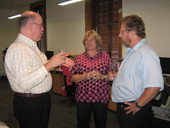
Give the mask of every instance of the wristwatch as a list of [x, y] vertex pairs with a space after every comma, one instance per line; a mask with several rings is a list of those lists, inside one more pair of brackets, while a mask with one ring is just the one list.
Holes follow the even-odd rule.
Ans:
[[103, 78], [104, 82], [107, 76], [105, 75], [104, 76], [104, 80]]
[[142, 108], [136, 100], [135, 105], [136, 107], [141, 108]]

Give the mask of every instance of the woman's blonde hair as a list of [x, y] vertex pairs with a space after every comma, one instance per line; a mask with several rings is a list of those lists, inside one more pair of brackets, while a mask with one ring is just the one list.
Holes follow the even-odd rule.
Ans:
[[83, 44], [85, 47], [85, 41], [87, 38], [88, 37], [92, 37], [96, 40], [97, 44], [97, 50], [100, 50], [100, 48], [102, 44], [102, 40], [100, 35], [94, 30], [89, 30], [91, 31], [87, 31], [84, 36], [83, 40]]

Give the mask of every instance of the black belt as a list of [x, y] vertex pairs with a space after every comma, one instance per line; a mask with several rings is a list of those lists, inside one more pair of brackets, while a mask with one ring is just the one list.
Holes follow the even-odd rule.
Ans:
[[[124, 104], [124, 102], [120, 102], [116, 104], [121, 106], [122, 107], [126, 107], [130, 105]], [[127, 103], [132, 103], [136, 101], [131, 101]]]
[[47, 92], [39, 94], [25, 93], [21, 93], [15, 92], [16, 95], [22, 97], [43, 97], [51, 93], [50, 92], [50, 91]]

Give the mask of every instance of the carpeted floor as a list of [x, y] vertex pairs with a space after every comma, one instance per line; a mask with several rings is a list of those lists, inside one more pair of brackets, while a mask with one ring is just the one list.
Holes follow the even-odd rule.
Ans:
[[[76, 103], [73, 103], [71, 107], [68, 107], [68, 105], [70, 101], [66, 101], [62, 104], [61, 105], [61, 100], [66, 99], [68, 99], [68, 97], [64, 97], [55, 93], [51, 93], [52, 106], [51, 109], [49, 124], [49, 128], [76, 128], [76, 122], [77, 124], [76, 115]], [[14, 94], [10, 87], [10, 86], [6, 77], [0, 77], [0, 120], [10, 127], [8, 128], [19, 128], [19, 126], [18, 122], [13, 115], [13, 106], [12, 104], [13, 100], [13, 96]], [[108, 110], [108, 115], [107, 128], [119, 128], [118, 120], [117, 119], [116, 114], [114, 111]], [[93, 117], [92, 116], [91, 123], [91, 128], [95, 128]]]

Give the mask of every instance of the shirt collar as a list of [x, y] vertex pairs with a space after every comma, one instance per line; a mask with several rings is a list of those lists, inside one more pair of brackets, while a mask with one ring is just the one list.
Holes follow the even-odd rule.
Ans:
[[29, 38], [19, 33], [18, 36], [19, 40], [24, 43], [28, 46], [33, 48], [37, 47], [37, 42], [35, 42]]
[[138, 42], [133, 48], [128, 47], [127, 50], [128, 51], [132, 49], [132, 50], [137, 51], [142, 45], [146, 43], [146, 38], [144, 38]]

